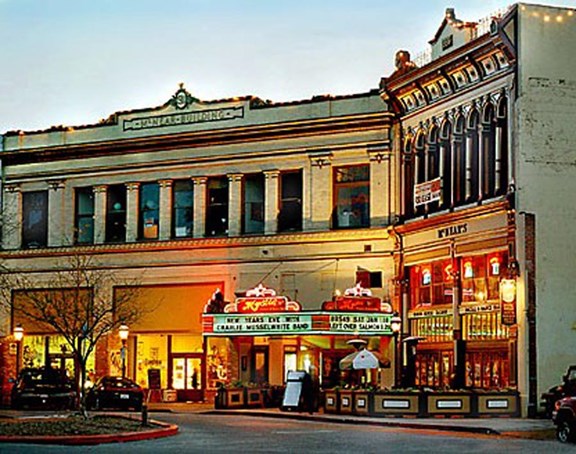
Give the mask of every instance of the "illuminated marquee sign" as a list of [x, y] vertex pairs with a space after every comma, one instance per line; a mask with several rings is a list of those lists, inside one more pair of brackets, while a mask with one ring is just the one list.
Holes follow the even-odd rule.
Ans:
[[203, 314], [203, 334], [210, 336], [238, 336], [285, 335], [298, 334], [302, 335], [323, 334], [348, 335], [392, 335], [391, 322], [392, 314], [386, 313], [343, 312], [308, 312], [304, 313], [277, 313], [250, 315], [246, 314]]
[[301, 308], [300, 304], [283, 296], [277, 296], [275, 290], [266, 288], [260, 283], [256, 288], [246, 291], [246, 297], [238, 297], [234, 302], [229, 304], [225, 307], [224, 312], [229, 313], [243, 313], [248, 314], [265, 313], [282, 312], [287, 311], [299, 312]]
[[213, 323], [204, 323], [204, 333], [216, 335], [262, 335], [285, 334], [296, 334], [305, 333], [311, 330], [312, 326], [312, 316], [300, 314], [266, 314], [254, 315], [236, 314], [232, 315], [224, 314], [215, 314], [210, 316], [205, 316], [205, 322], [210, 317]]

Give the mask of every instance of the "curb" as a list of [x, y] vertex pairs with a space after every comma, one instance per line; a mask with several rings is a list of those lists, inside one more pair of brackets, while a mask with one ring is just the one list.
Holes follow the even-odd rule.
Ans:
[[44, 444], [67, 445], [93, 445], [109, 443], [117, 443], [162, 438], [176, 435], [179, 429], [177, 425], [162, 422], [150, 419], [149, 423], [162, 427], [158, 429], [148, 430], [137, 432], [127, 432], [115, 434], [89, 435], [59, 436], [30, 436], [8, 435], [0, 435], [0, 442], [5, 443], [23, 443]]
[[253, 411], [246, 412], [239, 410], [211, 410], [203, 413], [209, 414], [256, 416], [283, 419], [291, 419], [312, 421], [330, 423], [336, 423], [366, 425], [388, 427], [400, 427], [413, 429], [445, 431], [467, 433], [471, 433], [489, 435], [501, 435], [501, 432], [491, 428], [474, 426], [456, 426], [444, 424], [420, 424], [407, 421], [395, 421], [361, 420], [347, 417], [335, 418], [329, 418], [305, 414], [291, 413], [273, 413]]

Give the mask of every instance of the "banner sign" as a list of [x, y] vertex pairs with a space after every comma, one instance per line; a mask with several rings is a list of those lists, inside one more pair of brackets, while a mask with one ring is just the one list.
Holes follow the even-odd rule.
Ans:
[[229, 313], [243, 313], [247, 314], [270, 313], [289, 311], [300, 312], [301, 306], [298, 302], [290, 301], [286, 296], [278, 296], [274, 290], [264, 287], [261, 283], [258, 286], [247, 291], [245, 297], [236, 298], [234, 302], [229, 304], [224, 308], [224, 312]]
[[323, 312], [289, 313], [277, 313], [250, 315], [246, 314], [203, 314], [203, 334], [209, 336], [247, 336], [308, 334], [371, 335], [392, 335], [391, 322], [393, 314], [387, 313], [345, 312]]
[[440, 177], [432, 180], [414, 185], [414, 207], [441, 200], [441, 182]]

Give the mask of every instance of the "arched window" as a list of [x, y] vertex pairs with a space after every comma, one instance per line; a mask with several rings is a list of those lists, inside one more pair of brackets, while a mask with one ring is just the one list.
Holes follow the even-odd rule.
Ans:
[[495, 181], [496, 177], [495, 168], [496, 163], [495, 152], [495, 122], [494, 107], [489, 101], [484, 107], [482, 118], [481, 153], [480, 167], [481, 189], [481, 196], [483, 200], [495, 196]]
[[439, 177], [439, 166], [438, 135], [438, 127], [434, 124], [430, 129], [428, 134], [427, 145], [427, 180], [431, 180]]
[[403, 184], [402, 191], [403, 200], [402, 202], [404, 218], [410, 218], [414, 214], [413, 205], [413, 190], [415, 182], [414, 177], [414, 171], [413, 167], [414, 163], [412, 151], [413, 149], [413, 136], [409, 133], [403, 142], [402, 159], [403, 176], [402, 180]]
[[466, 171], [465, 164], [465, 135], [464, 131], [465, 127], [465, 121], [462, 114], [458, 114], [455, 121], [454, 133], [452, 137], [452, 141], [453, 191], [453, 201], [455, 206], [463, 204], [465, 201], [465, 175]]
[[[421, 130], [417, 133], [414, 145], [415, 167], [414, 184], [424, 183], [427, 179], [427, 158], [425, 146], [426, 144], [424, 131]], [[419, 205], [418, 207], [414, 207], [414, 216], [421, 216], [425, 214], [425, 205]]]
[[466, 201], [471, 202], [479, 198], [479, 182], [480, 178], [479, 173], [479, 126], [479, 116], [478, 111], [474, 109], [469, 113], [467, 128], [466, 159]]
[[452, 206], [452, 199], [453, 189], [452, 184], [453, 180], [452, 157], [451, 139], [452, 131], [452, 126], [449, 120], [445, 119], [440, 128], [439, 141], [439, 175], [441, 178], [441, 188], [442, 194], [441, 207], [443, 210]]
[[507, 98], [503, 95], [499, 101], [497, 107], [497, 112], [495, 138], [495, 191], [496, 195], [502, 195], [506, 193], [509, 182], [509, 160], [508, 125], [508, 111]]

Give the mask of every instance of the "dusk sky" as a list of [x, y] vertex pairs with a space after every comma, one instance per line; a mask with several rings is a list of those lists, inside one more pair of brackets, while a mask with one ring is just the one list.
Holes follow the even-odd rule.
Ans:
[[[323, 94], [339, 95], [365, 92], [378, 86], [380, 78], [393, 72], [394, 52], [403, 48], [415, 55], [425, 50], [441, 22], [446, 8], [455, 8], [457, 18], [467, 21], [477, 21], [512, 3], [504, 0], [195, 0], [0, 0], [0, 134], [9, 130], [35, 130], [61, 124], [70, 126], [95, 123], [117, 111], [159, 106], [167, 101], [177, 89], [180, 82], [196, 97], [205, 100], [251, 95], [274, 101], [300, 100]], [[536, 3], [576, 8], [576, 0], [537, 1]]]

